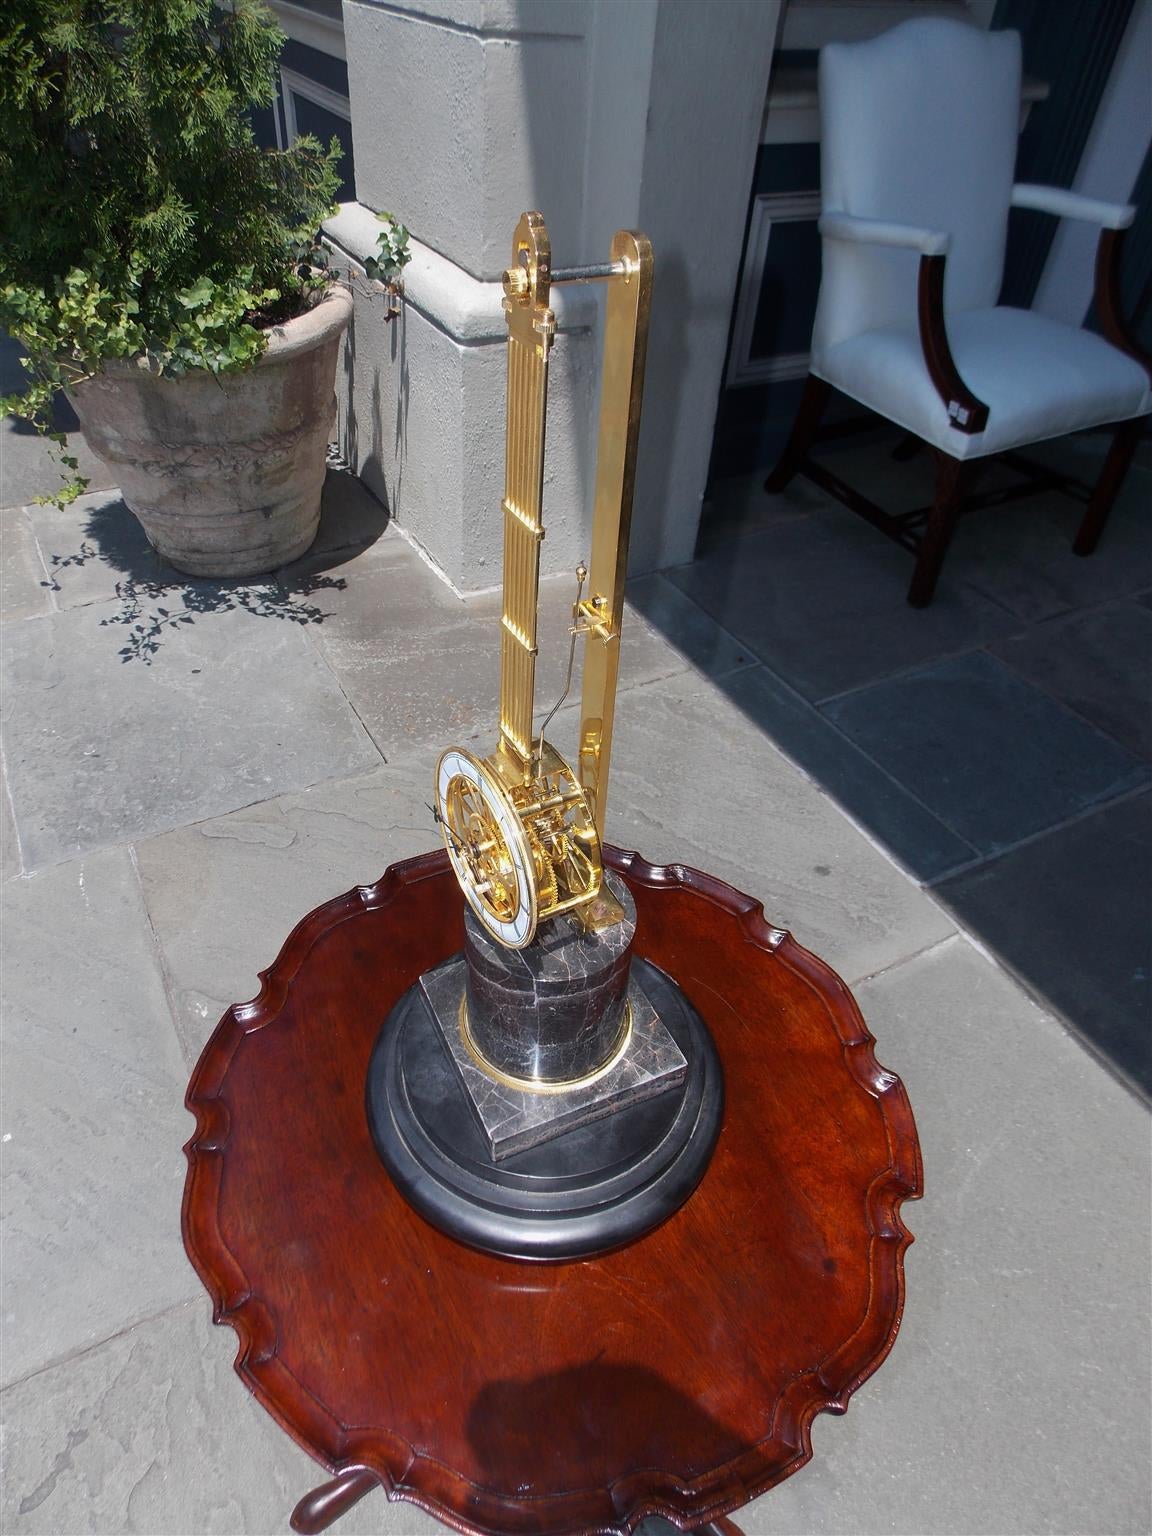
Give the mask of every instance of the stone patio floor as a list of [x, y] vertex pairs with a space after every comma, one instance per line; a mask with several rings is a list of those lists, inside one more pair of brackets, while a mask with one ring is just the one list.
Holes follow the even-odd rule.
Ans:
[[[1149, 1530], [1149, 1123], [1134, 1080], [1130, 937], [1148, 906], [1148, 835], [1132, 828], [1146, 802], [1148, 743], [1134, 709], [1149, 621], [1145, 470], [1095, 562], [1064, 561], [1075, 512], [1021, 508], [962, 530], [936, 607], [917, 615], [902, 604], [908, 557], [802, 485], [773, 503], [749, 485], [722, 488], [695, 565], [637, 583], [627, 635], [609, 837], [652, 858], [698, 864], [750, 893], [849, 981], [878, 1040], [878, 1056], [906, 1082], [923, 1143], [927, 1195], [904, 1212], [917, 1241], [907, 1257], [907, 1313], [893, 1354], [841, 1418], [816, 1421], [814, 1462], [740, 1515], [749, 1536], [777, 1533], [1137, 1533]], [[300, 564], [254, 584], [193, 583], [160, 566], [113, 491], [95, 492], [65, 514], [31, 505], [26, 446], [5, 435], [12, 470], [3, 517], [3, 1300], [4, 1532], [281, 1533], [295, 1501], [324, 1475], [253, 1402], [231, 1371], [235, 1335], [217, 1327], [180, 1243], [184, 1082], [226, 1004], [250, 997], [292, 925], [313, 906], [436, 842], [426, 803], [435, 755], [449, 741], [489, 743], [496, 699], [495, 598], [460, 601], [438, 581], [352, 478], [331, 473], [318, 549]], [[420, 1512], [373, 1494], [336, 1529], [421, 1535], [441, 1528]], [[542, 700], [561, 673], [568, 580], [545, 583]], [[896, 474], [885, 454], [856, 445], [880, 477]]]
[[[961, 521], [933, 605], [917, 612], [903, 601], [913, 558], [803, 479], [784, 497], [765, 496], [761, 476], [717, 484], [705, 515], [699, 559], [690, 565], [632, 584], [633, 601], [667, 635], [690, 631], [698, 659], [733, 641], [750, 664], [722, 677], [721, 690], [1005, 963], [1039, 1001], [1060, 1013], [1090, 1049], [1147, 1097], [1152, 1093], [1152, 442], [1146, 439], [1094, 557], [1079, 559], [1070, 548], [1084, 506], [1065, 493], [1044, 492]], [[899, 435], [882, 431], [817, 450], [829, 467], [882, 505], [902, 512], [930, 497], [930, 466], [922, 459], [898, 464], [890, 455]], [[1029, 457], [1093, 484], [1109, 443], [1107, 435], [1088, 434], [1036, 446]], [[996, 462], [983, 469], [984, 486], [1019, 483], [1019, 475]]]

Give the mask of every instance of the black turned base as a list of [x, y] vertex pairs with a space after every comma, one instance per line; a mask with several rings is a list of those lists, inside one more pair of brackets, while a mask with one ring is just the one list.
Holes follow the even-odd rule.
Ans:
[[592, 1256], [631, 1242], [666, 1219], [689, 1197], [707, 1167], [723, 1118], [723, 1082], [718, 1058], [704, 1023], [669, 976], [644, 960], [632, 959], [632, 974], [687, 1060], [687, 1070], [680, 1084], [654, 1098], [643, 1099], [494, 1164], [455, 1064], [450, 1057], [421, 985], [412, 987], [389, 1014], [374, 1047], [366, 1082], [366, 1114], [376, 1147], [393, 1180], [410, 1204], [437, 1228], [472, 1247], [522, 1260], [561, 1260]]

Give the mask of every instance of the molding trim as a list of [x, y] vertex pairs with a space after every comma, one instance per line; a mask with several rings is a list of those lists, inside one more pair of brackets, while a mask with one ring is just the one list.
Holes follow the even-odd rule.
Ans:
[[829, 42], [850, 42], [868, 40], [912, 17], [936, 15], [969, 21], [986, 30], [991, 22], [996, 0], [792, 0], [787, 8], [779, 46], [786, 50], [817, 49]]
[[[404, 271], [403, 299], [461, 346], [507, 341], [507, 321], [503, 306], [503, 282], [479, 280], [413, 237], [410, 243], [412, 259]], [[358, 202], [341, 203], [338, 214], [324, 222], [322, 229], [332, 244], [359, 265], [376, 251], [379, 226], [375, 211]], [[590, 286], [575, 284], [553, 290], [551, 298], [559, 332], [589, 330], [596, 322], [600, 303]]]
[[[819, 143], [821, 137], [817, 69], [813, 67], [783, 66], [773, 71], [758, 140], [762, 144], [784, 144]], [[1021, 132], [1026, 125], [1032, 106], [1047, 100], [1050, 85], [1045, 81], [1025, 74], [1021, 89]]]
[[803, 377], [809, 369], [809, 353], [780, 354], [767, 358], [753, 359], [751, 350], [769, 244], [775, 223], [816, 221], [821, 211], [821, 193], [814, 191], [781, 194], [765, 193], [754, 197], [745, 247], [745, 257], [737, 300], [725, 385], [732, 388]]
[[779, 354], [773, 357], [752, 362], [742, 369], [737, 384], [743, 386], [803, 379], [810, 372], [811, 354], [806, 352]]
[[281, 94], [287, 145], [293, 144], [298, 135], [294, 97], [299, 96], [318, 105], [345, 121], [351, 122], [351, 110], [348, 98], [291, 69], [282, 66], [280, 70]]
[[271, 7], [281, 28], [288, 37], [304, 45], [342, 60], [346, 59], [343, 22], [286, 0], [270, 0]]
[[356, 4], [366, 10], [374, 10], [400, 20], [433, 26], [482, 38], [568, 40], [582, 40], [589, 33], [588, 0], [344, 0], [345, 6]]

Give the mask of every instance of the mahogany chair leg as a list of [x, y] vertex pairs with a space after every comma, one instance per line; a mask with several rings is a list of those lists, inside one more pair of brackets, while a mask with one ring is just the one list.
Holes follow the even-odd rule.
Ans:
[[1122, 485], [1146, 423], [1146, 417], [1137, 417], [1120, 424], [1114, 434], [1106, 460], [1074, 542], [1073, 549], [1078, 556], [1090, 556], [1095, 550], [1117, 495]]
[[831, 394], [831, 385], [809, 373], [790, 437], [778, 462], [763, 484], [765, 491], [775, 495], [785, 489], [803, 465]]
[[372, 1490], [381, 1485], [378, 1476], [367, 1467], [354, 1467], [344, 1468], [335, 1478], [306, 1494], [297, 1504], [290, 1519], [291, 1529], [303, 1536], [315, 1536], [329, 1527]]
[[949, 545], [962, 500], [963, 485], [971, 466], [968, 461], [957, 459], [937, 449], [936, 454], [937, 465], [935, 497], [918, 551], [916, 567], [907, 595], [907, 602], [914, 607], [925, 607], [931, 602], [945, 555]]

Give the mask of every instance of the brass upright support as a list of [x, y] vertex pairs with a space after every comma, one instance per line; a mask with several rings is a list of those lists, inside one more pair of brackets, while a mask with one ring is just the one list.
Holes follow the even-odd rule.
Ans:
[[580, 605], [580, 616], [586, 627], [579, 765], [579, 777], [590, 802], [599, 836], [603, 837], [619, 660], [619, 652], [651, 299], [653, 260], [651, 242], [642, 234], [622, 230], [614, 236], [611, 249], [613, 273], [608, 279], [592, 546], [589, 567], [589, 595]]
[[533, 747], [533, 723], [540, 547], [543, 538], [542, 505], [548, 358], [555, 332], [555, 317], [549, 305], [550, 244], [542, 216], [532, 211], [521, 216], [514, 238], [512, 267], [506, 272], [504, 307], [508, 315], [508, 347], [503, 597], [501, 642], [500, 743], [525, 775], [529, 774]]

